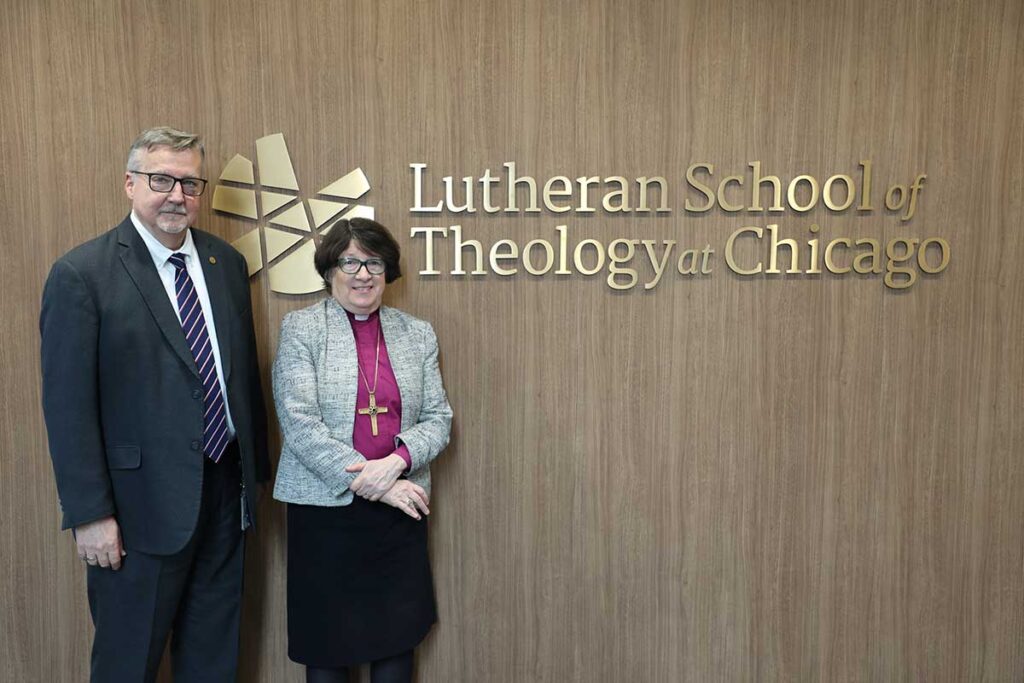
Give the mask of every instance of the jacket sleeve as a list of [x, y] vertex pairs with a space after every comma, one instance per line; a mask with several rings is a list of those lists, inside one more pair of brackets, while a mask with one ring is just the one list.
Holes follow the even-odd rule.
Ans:
[[319, 403], [314, 349], [309, 340], [310, 330], [297, 313], [288, 313], [282, 322], [279, 345], [272, 372], [274, 399], [282, 434], [283, 446], [326, 484], [335, 495], [343, 494], [358, 474], [345, 472], [347, 466], [366, 460], [349, 445], [333, 437], [323, 419]]
[[[259, 358], [251, 305], [245, 320], [245, 341], [250, 361], [248, 365], [249, 379], [248, 377], [251, 428], [253, 433], [254, 463], [256, 482], [267, 482], [271, 477], [271, 467], [267, 444], [267, 416], [258, 357]], [[244, 283], [244, 294], [249, 295], [248, 272], [245, 260], [239, 254], [240, 281]]]
[[411, 459], [410, 472], [427, 466], [448, 444], [453, 413], [447, 399], [439, 368], [438, 357], [439, 353], [436, 335], [429, 323], [422, 323], [424, 353], [422, 373], [423, 401], [417, 423], [397, 436], [397, 440], [406, 445]]
[[63, 513], [62, 529], [69, 529], [116, 513], [100, 421], [98, 377], [99, 313], [94, 298], [80, 273], [66, 260], [58, 260], [52, 268], [44, 288], [40, 321], [42, 385], [42, 401], [56, 483]]

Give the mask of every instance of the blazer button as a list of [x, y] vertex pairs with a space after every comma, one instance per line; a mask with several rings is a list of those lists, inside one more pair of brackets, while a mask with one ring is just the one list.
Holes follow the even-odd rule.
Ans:
[[200, 399], [202, 396], [202, 391], [198, 389], [194, 389], [192, 393], [192, 398], [195, 399]]
[[193, 440], [191, 443], [191, 449], [195, 451], [198, 451], [201, 446], [201, 442], [198, 440]]

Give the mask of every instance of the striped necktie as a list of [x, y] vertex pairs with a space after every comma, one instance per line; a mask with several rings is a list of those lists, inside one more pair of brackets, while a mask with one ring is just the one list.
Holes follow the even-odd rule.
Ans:
[[199, 298], [193, 282], [187, 271], [184, 254], [174, 253], [168, 258], [176, 270], [175, 279], [175, 292], [183, 331], [202, 380], [204, 392], [204, 428], [203, 451], [214, 463], [219, 461], [228, 444], [228, 430], [224, 398], [220, 386], [212, 347]]

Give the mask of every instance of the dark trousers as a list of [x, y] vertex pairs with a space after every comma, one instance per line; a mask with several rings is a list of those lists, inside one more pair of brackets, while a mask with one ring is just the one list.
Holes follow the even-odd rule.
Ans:
[[119, 572], [90, 565], [87, 571], [88, 598], [95, 630], [91, 663], [92, 682], [154, 681], [169, 634], [175, 682], [180, 683], [198, 681], [222, 682], [236, 680], [244, 543], [240, 520], [240, 471], [237, 445], [231, 444], [218, 464], [205, 458], [202, 498], [196, 529], [190, 542], [179, 552], [170, 556], [149, 555], [128, 549]]

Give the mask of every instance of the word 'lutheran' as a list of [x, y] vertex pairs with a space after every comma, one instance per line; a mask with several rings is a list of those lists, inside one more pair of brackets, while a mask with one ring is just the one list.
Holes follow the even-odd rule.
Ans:
[[[632, 183], [625, 176], [580, 176], [573, 180], [563, 174], [550, 177], [542, 185], [531, 175], [518, 176], [515, 162], [504, 162], [502, 174], [494, 175], [488, 167], [478, 179], [466, 175], [459, 183], [451, 175], [441, 178], [445, 198], [433, 202], [425, 198], [425, 184], [428, 168], [426, 163], [412, 163], [414, 200], [410, 213], [476, 213], [479, 209], [486, 213], [539, 213], [543, 208], [552, 213], [594, 213], [600, 208], [609, 213], [671, 213], [668, 182], [664, 176], [637, 176]], [[718, 206], [726, 213], [745, 212], [808, 212], [822, 203], [829, 211], [842, 212], [857, 204], [857, 212], [875, 211], [872, 189], [872, 161], [863, 159], [858, 165], [858, 180], [847, 174], [833, 174], [822, 183], [812, 174], [801, 174], [791, 178], [783, 193], [783, 182], [778, 175], [762, 175], [760, 160], [748, 163], [749, 173], [726, 175], [714, 184], [714, 164], [703, 162], [691, 164], [686, 170], [686, 187], [694, 192], [685, 196], [684, 207], [687, 212], [704, 213]], [[884, 206], [889, 212], [900, 212], [903, 222], [913, 218], [926, 175], [920, 173], [909, 186], [897, 183], [890, 186], [885, 193]], [[770, 191], [771, 201], [767, 207], [762, 204], [761, 190]], [[594, 202], [593, 191], [601, 191], [600, 202]], [[520, 208], [520, 192], [526, 199]], [[479, 202], [475, 190], [479, 190]]]

